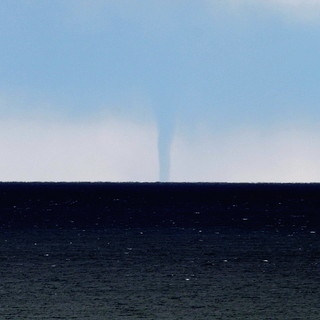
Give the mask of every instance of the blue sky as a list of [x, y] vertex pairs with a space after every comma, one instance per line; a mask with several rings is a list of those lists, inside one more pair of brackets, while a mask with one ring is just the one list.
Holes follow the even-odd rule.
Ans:
[[184, 181], [293, 181], [320, 181], [320, 168], [318, 161], [320, 154], [319, 104], [320, 62], [320, 0], [192, 0], [186, 1], [146, 0], [47, 0], [3, 0], [0, 4], [0, 102], [1, 140], [0, 180], [39, 181], [153, 181], [159, 180]]

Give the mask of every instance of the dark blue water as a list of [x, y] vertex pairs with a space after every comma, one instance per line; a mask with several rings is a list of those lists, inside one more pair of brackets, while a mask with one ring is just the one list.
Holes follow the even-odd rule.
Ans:
[[0, 227], [7, 228], [66, 228], [145, 227], [170, 226], [181, 227], [206, 226], [229, 226], [249, 228], [268, 227], [272, 228], [283, 227], [307, 226], [313, 228], [320, 226], [320, 184], [206, 184], [196, 183], [192, 184], [164, 183], [0, 183]]
[[247, 231], [229, 228], [189, 229], [166, 229], [140, 228], [128, 230], [122, 229], [88, 230], [31, 230], [3, 232], [0, 238], [1, 257], [0, 264], [0, 284], [1, 319], [167, 319], [320, 319], [320, 239], [318, 234], [305, 231], [293, 232]]
[[0, 189], [1, 202], [0, 267], [0, 319], [221, 319], [320, 319], [320, 244], [318, 216], [319, 208], [319, 185], [253, 185], [101, 184], [1, 184]]

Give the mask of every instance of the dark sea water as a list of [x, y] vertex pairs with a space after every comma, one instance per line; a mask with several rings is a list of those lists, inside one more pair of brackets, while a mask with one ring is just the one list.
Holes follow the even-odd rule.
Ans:
[[0, 188], [1, 201], [0, 266], [0, 319], [116, 319], [291, 319], [320, 319], [320, 230], [318, 220], [320, 187], [307, 185], [262, 187], [237, 185], [232, 187], [223, 185], [192, 186], [182, 188], [170, 185], [163, 189], [153, 185], [141, 187], [113, 185], [42, 185], [2, 184]]

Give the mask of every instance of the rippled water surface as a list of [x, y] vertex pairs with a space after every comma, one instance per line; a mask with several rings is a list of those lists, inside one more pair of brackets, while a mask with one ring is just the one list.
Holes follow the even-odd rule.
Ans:
[[270, 231], [223, 228], [200, 229], [166, 229], [146, 228], [142, 229], [59, 230], [1, 231], [0, 240], [0, 319], [9, 319], [170, 319], [320, 319], [320, 239], [317, 231], [302, 229], [294, 231], [274, 230]]

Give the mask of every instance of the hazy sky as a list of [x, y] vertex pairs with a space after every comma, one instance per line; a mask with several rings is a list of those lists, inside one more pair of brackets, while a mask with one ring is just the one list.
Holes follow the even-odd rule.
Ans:
[[0, 5], [0, 152], [0, 181], [156, 181], [160, 179], [174, 181], [203, 181], [252, 182], [261, 181], [289, 182], [320, 181], [320, 0], [67, 0], [1, 0]]

